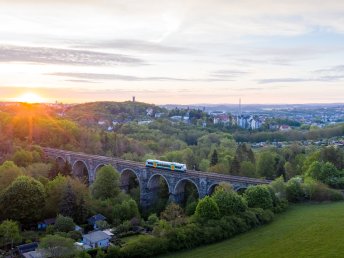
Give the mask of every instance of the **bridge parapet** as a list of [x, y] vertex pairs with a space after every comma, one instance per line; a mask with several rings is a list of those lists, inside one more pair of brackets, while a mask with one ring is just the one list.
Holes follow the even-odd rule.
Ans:
[[[218, 183], [225, 182], [231, 184], [234, 190], [246, 188], [251, 185], [268, 184], [272, 181], [268, 180], [228, 175], [189, 170], [184, 173], [151, 168], [148, 168], [142, 163], [124, 160], [118, 158], [95, 155], [49, 148], [42, 148], [47, 156], [54, 159], [61, 158], [72, 165], [73, 175], [78, 176], [82, 172], [87, 170], [88, 180], [90, 184], [94, 182], [97, 171], [101, 166], [109, 164], [116, 168], [121, 175], [122, 188], [127, 190], [129, 183], [128, 178], [130, 173], [136, 177], [140, 187], [140, 193], [141, 205], [145, 207], [149, 206], [154, 200], [156, 193], [156, 182], [154, 186], [154, 177], [162, 177], [167, 184], [170, 197], [174, 201], [179, 202], [184, 198], [185, 186], [186, 181], [192, 183], [196, 188], [198, 192], [199, 198], [209, 195]], [[82, 169], [82, 163], [84, 166]]]

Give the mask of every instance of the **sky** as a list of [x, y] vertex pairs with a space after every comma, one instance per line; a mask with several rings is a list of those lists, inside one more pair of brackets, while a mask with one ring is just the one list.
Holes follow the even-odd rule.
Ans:
[[159, 104], [229, 104], [238, 103], [240, 97], [243, 104], [324, 103], [344, 103], [344, 1], [340, 0], [201, 0], [136, 0], [0, 0], [0, 101], [14, 100], [21, 94], [31, 92], [38, 94], [48, 102], [120, 101], [130, 100], [134, 95], [138, 101]]

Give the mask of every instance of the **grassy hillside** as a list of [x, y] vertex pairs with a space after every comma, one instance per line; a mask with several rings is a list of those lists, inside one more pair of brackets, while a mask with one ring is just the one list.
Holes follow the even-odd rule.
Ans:
[[344, 257], [344, 202], [339, 203], [298, 205], [292, 207], [285, 213], [277, 216], [274, 222], [270, 224], [234, 238], [220, 243], [207, 246], [170, 255], [164, 257], [184, 257], [191, 258], [214, 257], [218, 258], [225, 257], [255, 257], [291, 257], [295, 258], [302, 257]]

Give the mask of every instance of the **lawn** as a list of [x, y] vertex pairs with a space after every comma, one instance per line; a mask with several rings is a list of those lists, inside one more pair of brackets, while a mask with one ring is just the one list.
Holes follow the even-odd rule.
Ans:
[[276, 216], [275, 220], [270, 224], [256, 229], [228, 240], [215, 244], [210, 245], [165, 256], [163, 257], [190, 258], [215, 257], [215, 258], [250, 257], [270, 257], [274, 258], [287, 257], [297, 258], [302, 257], [344, 257], [344, 202], [337, 203], [296, 205], [289, 208], [287, 212]]

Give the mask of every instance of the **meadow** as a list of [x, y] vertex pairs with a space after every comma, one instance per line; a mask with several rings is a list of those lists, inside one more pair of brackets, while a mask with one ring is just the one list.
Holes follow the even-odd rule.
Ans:
[[276, 216], [274, 221], [270, 224], [253, 230], [226, 241], [181, 252], [168, 255], [162, 257], [177, 258], [191, 258], [214, 257], [218, 258], [251, 257], [291, 257], [295, 258], [302, 257], [344, 257], [344, 202], [337, 203], [313, 204], [306, 204], [294, 205], [289, 208], [287, 212]]

